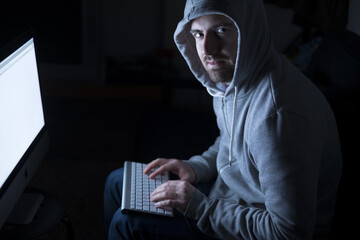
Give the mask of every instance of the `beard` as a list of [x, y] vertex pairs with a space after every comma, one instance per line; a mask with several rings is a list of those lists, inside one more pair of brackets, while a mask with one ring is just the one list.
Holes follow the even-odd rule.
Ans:
[[[231, 82], [233, 77], [234, 71], [234, 66], [229, 63], [226, 58], [214, 57], [205, 57], [202, 62], [204, 67], [212, 81], [218, 83], [222, 83]], [[220, 61], [222, 62], [217, 66], [211, 66], [208, 62], [209, 60]]]
[[226, 66], [221, 69], [206, 69], [207, 72], [210, 78], [213, 82], [220, 83], [228, 83], [232, 81], [234, 70], [234, 68], [230, 66]]

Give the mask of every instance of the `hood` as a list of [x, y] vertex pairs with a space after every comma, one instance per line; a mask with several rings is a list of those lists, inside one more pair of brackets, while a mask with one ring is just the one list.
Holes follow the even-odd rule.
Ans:
[[[277, 54], [273, 47], [270, 29], [269, 29], [262, 0], [187, 0], [184, 12], [184, 17], [179, 23], [175, 32], [174, 37], [175, 42], [179, 50], [185, 59], [195, 77], [204, 85], [212, 96], [223, 96], [229, 93], [236, 87], [239, 95], [245, 94], [255, 86], [261, 79], [266, 74], [273, 68], [277, 58]], [[226, 16], [233, 21], [238, 31], [238, 47], [236, 63], [232, 82], [225, 92], [219, 83], [215, 83], [210, 79], [199, 58], [196, 49], [195, 41], [193, 37], [190, 33], [191, 21], [199, 17], [212, 14], [218, 14]]]

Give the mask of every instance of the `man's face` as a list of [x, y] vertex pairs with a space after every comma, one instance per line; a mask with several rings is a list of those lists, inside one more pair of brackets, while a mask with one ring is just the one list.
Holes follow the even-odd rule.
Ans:
[[238, 32], [233, 22], [233, 21], [222, 15], [207, 15], [195, 19], [192, 21], [190, 33], [195, 37], [197, 52], [202, 62], [212, 81], [227, 83], [231, 82], [233, 75], [235, 66], [237, 51], [237, 42]]

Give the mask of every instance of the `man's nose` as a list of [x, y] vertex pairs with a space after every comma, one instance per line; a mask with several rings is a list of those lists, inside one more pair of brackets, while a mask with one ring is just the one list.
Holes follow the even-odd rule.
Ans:
[[204, 56], [205, 55], [211, 55], [215, 54], [219, 51], [220, 47], [221, 46], [220, 41], [216, 35], [217, 34], [211, 33], [206, 33], [204, 37], [203, 46], [202, 48]]

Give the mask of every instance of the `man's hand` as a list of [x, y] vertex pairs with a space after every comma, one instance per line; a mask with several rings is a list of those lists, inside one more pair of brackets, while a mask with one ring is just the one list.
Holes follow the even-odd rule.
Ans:
[[155, 176], [167, 171], [175, 174], [179, 176], [180, 180], [185, 181], [191, 183], [195, 182], [196, 178], [195, 172], [194, 171], [190, 164], [187, 163], [183, 161], [176, 159], [172, 159], [158, 158], [150, 163], [146, 166], [143, 172], [145, 174], [149, 174], [152, 169], [157, 168], [156, 170], [149, 175], [149, 178], [153, 179]]
[[157, 187], [151, 195], [151, 201], [156, 202], [155, 207], [161, 208], [168, 207], [174, 208], [183, 213], [184, 213], [187, 207], [189, 201], [196, 188], [190, 184], [196, 181], [196, 177], [195, 173], [190, 164], [180, 160], [176, 159], [168, 159], [160, 158], [153, 161], [146, 166], [144, 170], [144, 174], [149, 174], [153, 168], [158, 168], [150, 174], [148, 178], [153, 178], [157, 175], [163, 172], [168, 171], [173, 173], [179, 176], [180, 180], [173, 181], [169, 181]]
[[190, 199], [195, 190], [195, 188], [190, 183], [186, 181], [177, 180], [175, 181], [169, 181], [157, 187], [154, 191], [150, 196], [151, 201], [155, 202], [155, 207], [162, 208], [169, 207], [177, 209], [179, 212], [184, 213], [188, 205]]

